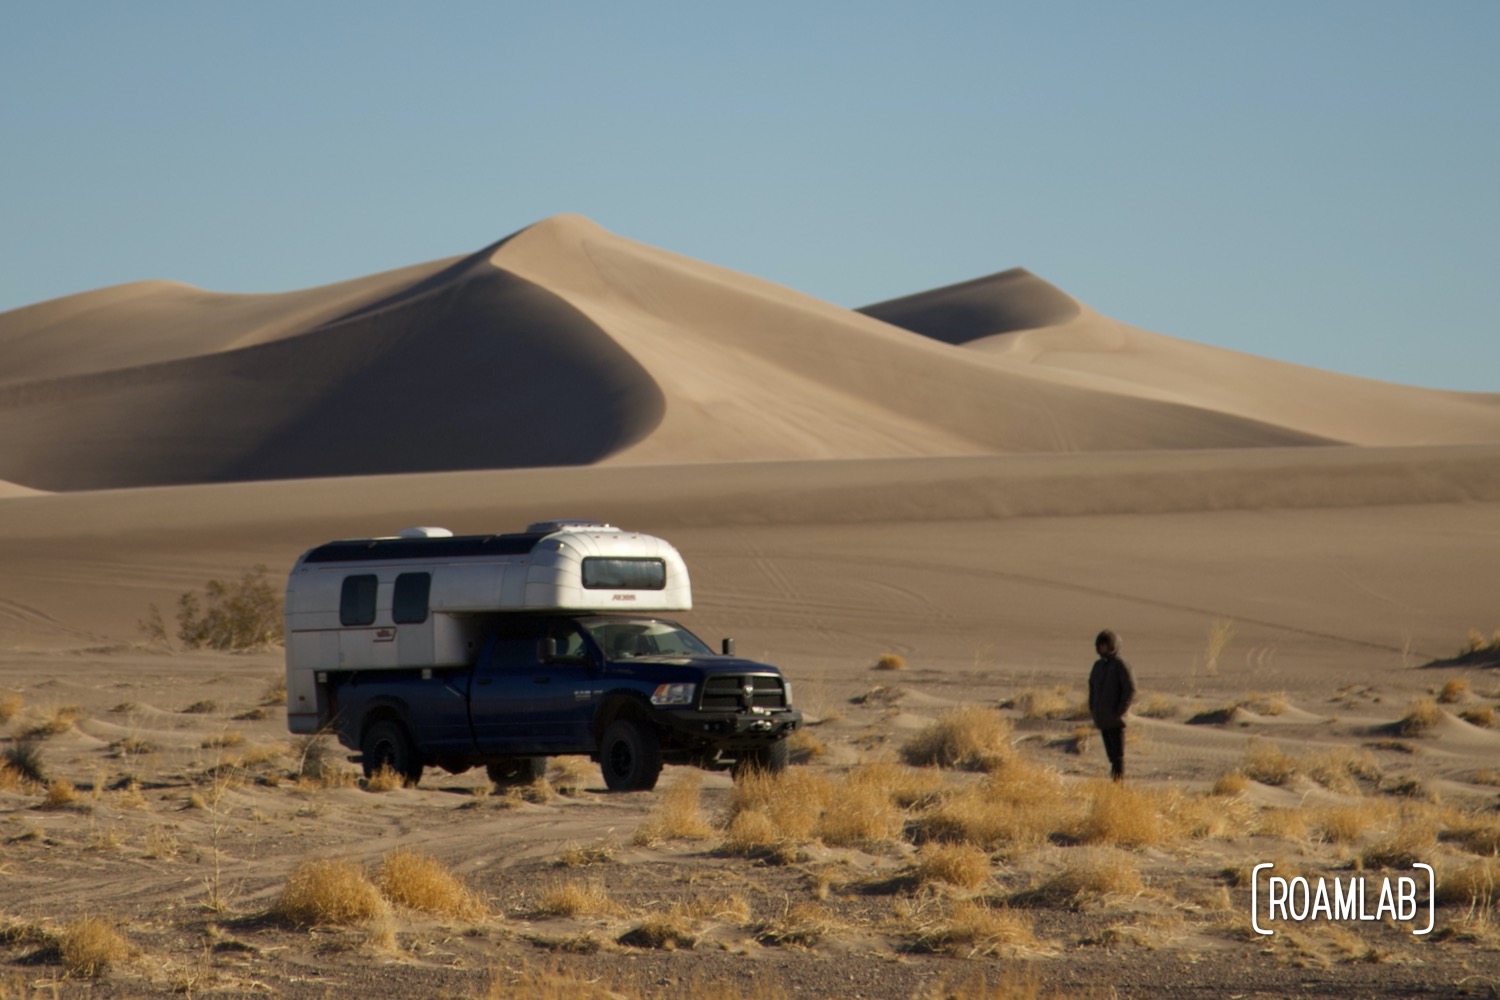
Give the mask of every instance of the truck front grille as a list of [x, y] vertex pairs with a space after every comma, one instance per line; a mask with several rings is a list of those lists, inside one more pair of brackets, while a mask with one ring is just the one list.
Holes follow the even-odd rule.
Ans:
[[700, 705], [703, 711], [737, 712], [752, 708], [767, 709], [786, 709], [785, 691], [782, 677], [774, 674], [730, 674], [710, 676], [704, 682]]

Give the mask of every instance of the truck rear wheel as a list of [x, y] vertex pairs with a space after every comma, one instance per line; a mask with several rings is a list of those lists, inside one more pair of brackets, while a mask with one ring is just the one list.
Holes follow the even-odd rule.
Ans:
[[618, 719], [608, 726], [601, 741], [599, 756], [601, 768], [607, 789], [614, 792], [650, 790], [655, 787], [663, 765], [659, 738], [649, 727], [633, 719]]
[[419, 783], [423, 768], [412, 741], [401, 723], [389, 719], [374, 722], [366, 731], [361, 742], [362, 764], [364, 774], [367, 779], [372, 777], [383, 767], [387, 767], [401, 776], [406, 783], [413, 785]]
[[737, 778], [749, 770], [757, 770], [774, 774], [785, 770], [789, 763], [789, 745], [787, 740], [783, 738], [744, 754], [735, 763], [732, 770], [733, 776]]
[[498, 786], [506, 786], [529, 784], [545, 776], [548, 760], [544, 757], [516, 757], [491, 762], [485, 766], [491, 782]]

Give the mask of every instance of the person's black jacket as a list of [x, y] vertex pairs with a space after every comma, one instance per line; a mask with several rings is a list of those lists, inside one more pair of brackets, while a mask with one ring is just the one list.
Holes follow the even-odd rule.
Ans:
[[1098, 729], [1110, 729], [1121, 728], [1125, 725], [1124, 716], [1133, 701], [1136, 689], [1129, 667], [1118, 655], [1110, 654], [1096, 661], [1092, 669], [1089, 680], [1089, 710]]

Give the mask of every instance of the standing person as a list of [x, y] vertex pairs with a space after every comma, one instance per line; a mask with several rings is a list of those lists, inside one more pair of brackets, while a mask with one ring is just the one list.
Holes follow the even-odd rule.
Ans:
[[1096, 637], [1095, 646], [1099, 659], [1094, 663], [1089, 680], [1089, 708], [1095, 724], [1100, 732], [1111, 767], [1112, 780], [1118, 781], [1124, 778], [1124, 717], [1133, 700], [1136, 688], [1128, 665], [1119, 656], [1119, 638], [1113, 631], [1104, 630]]

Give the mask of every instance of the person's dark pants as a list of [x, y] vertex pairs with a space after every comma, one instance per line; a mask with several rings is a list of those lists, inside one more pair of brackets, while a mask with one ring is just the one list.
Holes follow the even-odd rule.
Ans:
[[1121, 780], [1124, 775], [1124, 735], [1125, 731], [1123, 727], [1100, 729], [1106, 753], [1111, 765], [1111, 775], [1114, 780]]

